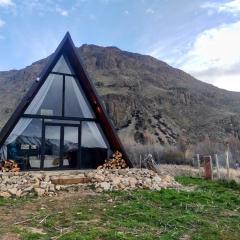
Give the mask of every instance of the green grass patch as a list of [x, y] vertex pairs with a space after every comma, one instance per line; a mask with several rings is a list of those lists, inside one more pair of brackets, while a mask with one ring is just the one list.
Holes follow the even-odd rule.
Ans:
[[[39, 228], [43, 229], [46, 234], [42, 235], [32, 233], [28, 231], [18, 229], [18, 234], [24, 239], [49, 239], [52, 237], [56, 237], [61, 240], [90, 239], [112, 240], [117, 239], [128, 240], [143, 239], [149, 240], [160, 239], [166, 240], [173, 239], [180, 239], [180, 237], [186, 235], [193, 240], [218, 239], [225, 240], [238, 240], [240, 235], [240, 190], [238, 184], [219, 181], [217, 182], [208, 181], [196, 178], [178, 177], [177, 180], [182, 184], [186, 186], [186, 190], [164, 189], [159, 191], [141, 190], [129, 192], [112, 192], [104, 193], [100, 195], [88, 196], [79, 200], [68, 198], [64, 201], [70, 201], [69, 205], [66, 209], [62, 209], [55, 207], [48, 207], [40, 209], [33, 213], [34, 219], [26, 224], [30, 227]], [[186, 191], [188, 186], [195, 186], [194, 190]], [[1, 200], [1, 204], [6, 206], [10, 203]], [[23, 204], [27, 204], [26, 200], [23, 200]]]

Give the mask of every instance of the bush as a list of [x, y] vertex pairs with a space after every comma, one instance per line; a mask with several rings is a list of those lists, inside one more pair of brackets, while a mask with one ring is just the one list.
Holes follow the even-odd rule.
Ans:
[[177, 147], [173, 147], [169, 146], [164, 147], [160, 145], [145, 145], [137, 144], [131, 145], [133, 144], [129, 144], [125, 146], [125, 147], [130, 159], [135, 167], [140, 167], [140, 162], [144, 160], [144, 159], [148, 154], [152, 154], [153, 157], [157, 164], [192, 164], [192, 160], [185, 157], [185, 152], [180, 151]]

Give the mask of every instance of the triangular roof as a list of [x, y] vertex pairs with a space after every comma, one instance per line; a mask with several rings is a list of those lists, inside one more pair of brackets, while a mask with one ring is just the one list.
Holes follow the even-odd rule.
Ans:
[[2, 146], [22, 115], [28, 107], [54, 67], [62, 55], [67, 56], [70, 64], [73, 69], [77, 79], [85, 94], [95, 114], [96, 118], [99, 122], [102, 128], [103, 132], [108, 140], [112, 150], [118, 150], [123, 153], [123, 157], [127, 162], [130, 168], [132, 165], [112, 124], [102, 104], [99, 96], [96, 91], [95, 87], [86, 71], [72, 40], [68, 31], [65, 36], [50, 59], [41, 73], [39, 78], [35, 81], [30, 89], [24, 97], [8, 121], [3, 128], [0, 133], [0, 147]]

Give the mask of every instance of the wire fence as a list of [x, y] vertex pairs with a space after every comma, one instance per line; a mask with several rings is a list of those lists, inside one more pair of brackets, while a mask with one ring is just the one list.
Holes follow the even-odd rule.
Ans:
[[206, 172], [205, 159], [209, 158], [209, 166], [211, 173], [211, 179], [235, 180], [240, 183], [240, 163], [239, 159], [236, 154], [232, 154], [231, 151], [222, 151], [217, 153], [207, 154], [202, 154], [200, 153], [194, 154], [190, 157], [181, 151], [174, 149], [166, 149], [157, 147], [153, 145], [154, 146], [135, 146], [128, 149], [128, 154], [134, 166], [134, 167], [141, 168], [145, 157], [150, 153], [161, 171], [171, 175], [185, 175], [202, 177], [206, 177]]

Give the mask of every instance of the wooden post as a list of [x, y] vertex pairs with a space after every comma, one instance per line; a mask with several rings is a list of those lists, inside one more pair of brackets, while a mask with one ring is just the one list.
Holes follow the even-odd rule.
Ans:
[[227, 175], [227, 179], [230, 180], [230, 176], [229, 161], [229, 146], [227, 146], [226, 157], [226, 163]]
[[211, 180], [213, 180], [213, 169], [212, 156], [210, 156], [210, 162], [211, 176]]
[[204, 178], [207, 179], [212, 179], [212, 175], [211, 160], [211, 156], [204, 156]]
[[220, 179], [220, 174], [219, 163], [218, 156], [219, 155], [215, 154], [215, 158], [217, 171], [217, 178]]
[[199, 177], [201, 177], [201, 173], [200, 162], [200, 157], [198, 153], [197, 156], [197, 164], [199, 172]]

